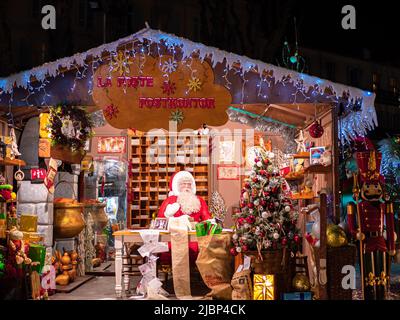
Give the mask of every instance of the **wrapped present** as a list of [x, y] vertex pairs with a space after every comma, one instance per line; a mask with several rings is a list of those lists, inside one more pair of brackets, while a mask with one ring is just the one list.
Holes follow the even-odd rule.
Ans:
[[283, 296], [283, 300], [312, 300], [312, 292], [295, 292], [291, 293], [284, 293]]
[[274, 275], [255, 274], [253, 280], [253, 299], [256, 300], [275, 300], [275, 294]]
[[27, 232], [37, 232], [37, 228], [38, 218], [36, 215], [27, 215], [23, 214], [20, 218], [20, 231]]
[[209, 221], [211, 220], [207, 220], [196, 224], [195, 226], [196, 230], [196, 236], [199, 237], [205, 236], [208, 235], [218, 234], [222, 233], [222, 227], [215, 222]]
[[41, 273], [44, 266], [46, 254], [46, 247], [42, 245], [38, 244], [30, 244], [28, 257], [32, 260], [32, 263], [38, 262], [40, 264], [36, 265], [32, 265], [32, 271], [36, 271], [40, 274]]
[[28, 242], [32, 244], [38, 244], [43, 242], [44, 240], [44, 235], [40, 233], [34, 232], [22, 232], [23, 234], [23, 240]]

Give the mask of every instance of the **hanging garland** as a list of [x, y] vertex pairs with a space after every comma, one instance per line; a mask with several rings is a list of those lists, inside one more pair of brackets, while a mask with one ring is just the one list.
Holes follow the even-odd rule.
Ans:
[[52, 146], [59, 145], [69, 146], [74, 151], [83, 149], [87, 140], [93, 136], [92, 129], [93, 126], [92, 121], [86, 111], [81, 108], [63, 105], [59, 105], [50, 109], [49, 129], [51, 134]]

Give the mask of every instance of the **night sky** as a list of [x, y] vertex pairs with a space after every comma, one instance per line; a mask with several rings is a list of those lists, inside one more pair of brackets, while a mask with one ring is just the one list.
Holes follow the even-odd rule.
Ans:
[[[370, 53], [370, 59], [385, 64], [400, 66], [400, 59], [397, 50], [397, 38], [399, 26], [398, 11], [395, 6], [396, 1], [383, 0], [371, 3], [367, 1], [328, 1], [304, 0], [294, 2], [292, 13], [288, 16], [278, 17], [278, 23], [286, 20], [290, 21], [289, 26], [284, 35], [292, 44], [294, 40], [294, 26], [293, 19], [295, 15], [297, 19], [298, 38], [300, 46], [327, 51], [357, 58], [365, 58], [363, 49], [368, 49]], [[164, 24], [160, 23], [160, 29], [166, 32], [175, 33], [179, 36], [185, 37], [187, 35], [178, 33], [170, 27], [171, 22], [167, 20], [176, 19], [175, 24], [179, 25], [181, 18], [173, 14], [173, 6], [181, 3], [187, 6], [191, 3], [188, 0], [166, 2], [168, 0], [152, 0], [152, 9], [150, 13], [140, 12], [140, 3], [146, 0], [132, 0], [135, 29], [128, 33], [133, 33], [144, 27], [144, 21], [149, 21], [152, 28], [158, 21], [168, 21]], [[274, 61], [269, 61], [249, 50], [234, 48], [220, 41], [219, 29], [215, 28], [209, 38], [205, 38], [204, 34], [200, 34], [199, 39], [190, 39], [197, 41], [239, 54], [245, 54], [252, 58], [274, 63]], [[95, 43], [87, 44], [87, 47], [78, 47], [71, 45], [72, 50], [66, 51], [54, 46], [48, 56], [50, 61], [87, 50], [102, 43], [102, 36], [98, 37]], [[342, 7], [349, 4], [356, 7], [356, 30], [343, 30], [341, 24], [343, 16], [341, 12]], [[32, 27], [25, 23], [20, 17], [17, 9], [12, 18], [7, 20], [7, 29], [11, 30], [11, 38], [13, 28], [25, 29], [28, 37]], [[17, 60], [13, 62], [13, 72], [21, 71], [21, 69], [35, 67]], [[35, 0], [1, 0], [2, 3], [16, 1], [22, 10]], [[245, 38], [249, 30], [238, 30], [229, 27], [225, 29], [229, 36], [237, 37], [236, 32], [240, 31]], [[244, 0], [252, 5], [261, 1], [270, 3], [279, 2], [278, 0]], [[204, 19], [216, 20], [220, 23], [224, 22], [223, 11], [217, 18], [208, 16]], [[68, 24], [70, 19], [66, 17], [56, 20], [61, 29], [63, 24]], [[121, 32], [116, 34], [113, 39], [108, 39], [107, 43], [129, 34]], [[200, 4], [207, 3], [208, 7], [213, 0], [193, 0]], [[56, 4], [57, 0], [42, 1], [43, 4]], [[0, 28], [5, 28], [1, 20], [4, 16], [0, 14]], [[96, 25], [93, 31], [102, 29], [102, 25]], [[64, 38], [66, 34], [56, 34], [56, 38]], [[116, 11], [109, 14], [118, 15], [125, 13]], [[114, 4], [120, 1], [102, 0]], [[230, 3], [237, 0], [218, 0]], [[262, 18], [264, 12], [256, 11]], [[87, 0], [79, 0], [88, 4]], [[256, 28], [264, 28], [261, 24]], [[43, 34], [49, 32], [42, 29]], [[258, 46], [255, 41], [254, 46]], [[187, 28], [191, 28], [190, 24]]]
[[[362, 57], [363, 48], [367, 48], [371, 53], [371, 59], [385, 63], [393, 63], [399, 65], [399, 60], [397, 37], [399, 29], [399, 12], [395, 6], [396, 2], [383, 0], [378, 2], [360, 1], [316, 1], [302, 1], [303, 24], [298, 27], [299, 31], [300, 43], [308, 47], [339, 53], [347, 56]], [[356, 9], [356, 30], [344, 30], [341, 25], [342, 16], [341, 9], [346, 4], [352, 4]]]

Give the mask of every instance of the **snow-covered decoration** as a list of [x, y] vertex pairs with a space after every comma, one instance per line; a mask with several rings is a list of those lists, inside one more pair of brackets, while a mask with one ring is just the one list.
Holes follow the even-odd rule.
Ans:
[[[286, 87], [290, 85], [295, 89], [295, 93], [289, 92], [286, 103], [301, 102], [297, 100], [311, 101], [311, 96], [314, 101], [337, 103], [344, 97], [348, 100], [353, 99], [362, 99], [361, 110], [349, 113], [339, 119], [341, 124], [340, 137], [345, 144], [355, 136], [365, 135], [367, 131], [378, 125], [374, 106], [375, 94], [371, 92], [347, 86], [279, 67], [246, 57], [224, 51], [156, 30], [146, 28], [134, 34], [75, 55], [54, 61], [32, 69], [0, 79], [0, 100], [1, 92], [11, 94], [15, 88], [21, 87], [27, 90], [31, 89], [31, 81], [36, 80], [43, 84], [50, 77], [56, 77], [61, 74], [62, 69], [72, 69], [87, 68], [91, 61], [103, 62], [103, 57], [110, 53], [115, 55], [121, 45], [129, 43], [146, 43], [146, 54], [151, 54], [151, 45], [164, 45], [169, 50], [178, 51], [181, 60], [190, 58], [194, 52], [201, 60], [208, 59], [214, 69], [219, 64], [223, 64], [226, 70], [235, 69], [235, 74], [239, 74], [243, 81], [242, 100], [247, 75], [252, 71], [256, 71], [260, 76], [260, 91], [265, 82], [271, 87]], [[167, 73], [175, 72], [177, 62], [172, 60], [165, 62], [162, 66], [162, 70]], [[84, 77], [93, 73], [83, 72], [78, 75]], [[238, 100], [239, 92], [231, 95]], [[267, 94], [260, 95], [268, 100]]]
[[235, 108], [231, 107], [227, 111], [230, 121], [238, 122], [249, 126], [254, 128], [258, 131], [267, 132], [281, 135], [285, 141], [284, 152], [290, 154], [296, 153], [296, 146], [295, 139], [297, 130], [295, 126], [288, 125], [277, 121], [269, 121], [264, 117], [255, 117], [249, 114], [246, 114], [246, 110], [239, 110]]

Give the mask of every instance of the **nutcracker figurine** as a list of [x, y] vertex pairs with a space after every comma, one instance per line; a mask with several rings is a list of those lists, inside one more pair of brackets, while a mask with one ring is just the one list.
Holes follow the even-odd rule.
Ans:
[[390, 256], [395, 255], [395, 243], [394, 220], [393, 204], [386, 201], [384, 191], [384, 180], [382, 175], [380, 175], [380, 167], [382, 155], [374, 151], [356, 152], [359, 173], [354, 175], [354, 181], [353, 196], [357, 204], [349, 203], [347, 207], [349, 229], [353, 237], [359, 240], [360, 248], [360, 268], [362, 280], [362, 287], [363, 295], [365, 300], [385, 300], [386, 294], [389, 283], [389, 271]]

